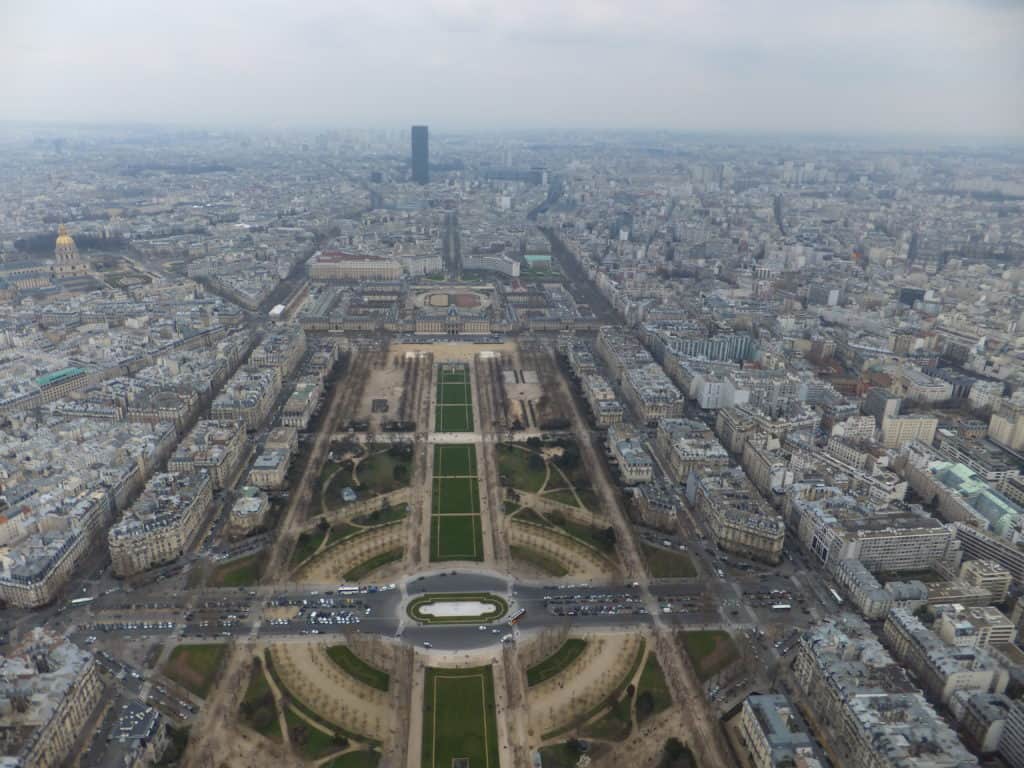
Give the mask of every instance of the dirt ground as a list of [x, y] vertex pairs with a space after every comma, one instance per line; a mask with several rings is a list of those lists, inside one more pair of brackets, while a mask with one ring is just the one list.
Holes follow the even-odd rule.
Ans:
[[584, 713], [607, 697], [618, 684], [629, 669], [641, 641], [641, 634], [610, 633], [597, 635], [586, 634], [587, 645], [582, 654], [557, 676], [527, 690], [530, 713], [530, 738], [533, 746], [539, 746], [543, 734], [567, 724], [578, 714]]
[[[387, 362], [383, 367], [372, 367], [356, 412], [355, 419], [369, 421], [371, 429], [379, 429], [382, 421], [397, 419], [402, 395], [405, 375], [405, 369], [401, 364], [401, 355], [389, 354]], [[375, 399], [386, 399], [388, 403], [388, 412], [372, 413], [372, 404]]]
[[477, 354], [487, 351], [500, 352], [518, 361], [518, 344], [512, 340], [500, 343], [483, 343], [479, 344], [462, 342], [447, 342], [432, 344], [408, 344], [398, 343], [392, 344], [389, 353], [391, 357], [408, 352], [428, 351], [433, 354], [435, 363], [452, 362], [459, 362], [472, 363]]
[[354, 733], [383, 741], [385, 752], [393, 748], [389, 741], [393, 732], [392, 723], [393, 712], [388, 694], [363, 684], [340, 669], [327, 655], [324, 646], [296, 643], [282, 643], [271, 648], [275, 671], [286, 687], [308, 707], [326, 720]]
[[236, 715], [239, 703], [247, 687], [248, 671], [253, 652], [251, 648], [232, 647], [229, 651], [220, 681], [203, 707], [199, 719], [193, 727], [190, 742], [182, 763], [183, 768], [207, 768], [211, 766], [227, 766], [233, 768], [298, 768], [303, 762], [292, 756], [285, 747], [238, 725]]

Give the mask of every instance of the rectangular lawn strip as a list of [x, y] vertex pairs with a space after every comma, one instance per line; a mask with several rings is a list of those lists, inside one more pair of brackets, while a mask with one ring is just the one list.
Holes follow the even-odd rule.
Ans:
[[560, 673], [572, 663], [583, 651], [586, 645], [586, 641], [579, 638], [569, 638], [550, 656], [527, 670], [528, 686], [534, 686]]
[[265, 559], [264, 554], [260, 552], [225, 563], [217, 566], [208, 582], [208, 586], [215, 587], [231, 587], [250, 586], [258, 583], [262, 573], [263, 565]]
[[201, 698], [206, 698], [220, 669], [226, 649], [225, 644], [194, 644], [176, 646], [162, 670], [163, 674]]
[[446, 445], [435, 445], [433, 473], [435, 477], [464, 477], [477, 476], [477, 470], [475, 446], [471, 444], [448, 444]]
[[435, 477], [433, 481], [433, 514], [437, 515], [460, 514], [479, 514], [479, 481], [473, 477]]
[[705, 681], [709, 679], [733, 662], [739, 656], [734, 642], [729, 634], [721, 630], [696, 630], [682, 632], [682, 642], [685, 651], [690, 658], [700, 680]]
[[432, 517], [431, 559], [435, 561], [452, 560], [483, 560], [482, 534], [478, 515], [445, 515]]
[[331, 660], [352, 677], [371, 687], [384, 692], [388, 690], [390, 677], [387, 673], [372, 666], [360, 658], [345, 645], [327, 647], [327, 654]]
[[470, 768], [499, 768], [499, 754], [492, 670], [489, 666], [469, 669], [444, 669], [428, 668], [425, 672], [423, 724], [422, 763], [423, 768], [452, 768], [458, 758], [466, 759]]
[[697, 576], [697, 571], [691, 559], [687, 554], [675, 552], [643, 543], [642, 548], [643, 554], [647, 562], [652, 578], [691, 578]]
[[438, 405], [436, 411], [436, 424], [438, 432], [473, 432], [472, 407], [466, 404], [457, 405]]
[[512, 545], [509, 550], [513, 558], [533, 566], [549, 575], [556, 577], [562, 577], [568, 575], [568, 570], [555, 558], [529, 547]]
[[542, 734], [542, 740], [547, 740], [571, 732], [592, 719], [602, 711], [620, 703], [621, 696], [635, 675], [644, 656], [646, 645], [646, 640], [641, 638], [641, 642], [629, 670], [609, 696], [589, 710], [558, 729]]
[[375, 570], [385, 565], [401, 560], [404, 555], [404, 548], [396, 548], [382, 553], [356, 566], [345, 573], [344, 578], [349, 581], [359, 581]]

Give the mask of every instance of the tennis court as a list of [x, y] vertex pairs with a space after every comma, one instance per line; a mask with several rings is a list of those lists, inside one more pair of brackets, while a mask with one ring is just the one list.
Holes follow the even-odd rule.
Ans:
[[472, 768], [499, 768], [499, 757], [492, 669], [487, 666], [467, 669], [448, 669], [428, 668], [425, 672], [425, 682], [421, 763], [424, 768], [452, 768], [457, 765]]
[[438, 367], [436, 418], [436, 432], [473, 432], [472, 399], [468, 365], [445, 364]]

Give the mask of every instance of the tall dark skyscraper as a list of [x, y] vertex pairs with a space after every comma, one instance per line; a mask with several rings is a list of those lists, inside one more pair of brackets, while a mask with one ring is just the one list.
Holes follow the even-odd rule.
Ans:
[[428, 126], [412, 126], [412, 153], [411, 157], [412, 181], [418, 183], [425, 184], [429, 182], [429, 161]]

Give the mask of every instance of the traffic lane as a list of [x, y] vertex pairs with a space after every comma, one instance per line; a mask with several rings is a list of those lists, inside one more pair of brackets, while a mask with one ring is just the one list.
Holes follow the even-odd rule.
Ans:
[[509, 592], [509, 579], [485, 573], [463, 573], [446, 571], [441, 573], [420, 576], [407, 583], [406, 590], [409, 595], [414, 595], [429, 592], [447, 593], [456, 592], [487, 592], [497, 594], [505, 594]]

